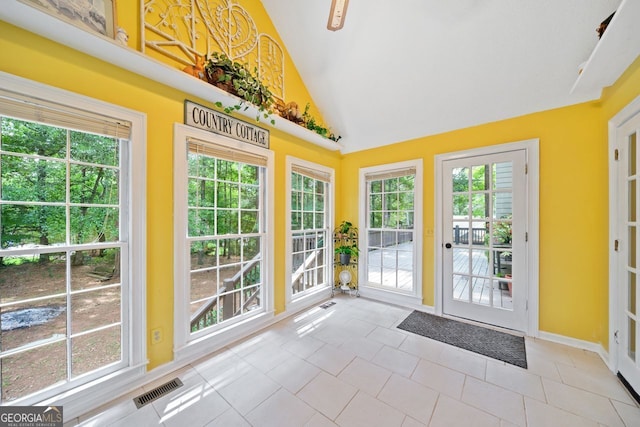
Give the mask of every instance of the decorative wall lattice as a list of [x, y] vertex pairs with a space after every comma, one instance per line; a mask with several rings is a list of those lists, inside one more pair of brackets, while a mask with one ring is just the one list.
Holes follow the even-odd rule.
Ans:
[[274, 38], [264, 33], [260, 33], [250, 14], [240, 5], [232, 0], [145, 0], [143, 4], [144, 27], [144, 46], [154, 50], [179, 64], [190, 65], [195, 63], [196, 55], [208, 57], [212, 52], [222, 52], [231, 59], [245, 64], [252, 70], [257, 69], [262, 82], [268, 87], [275, 97], [284, 100], [285, 95], [284, 78], [284, 51]]

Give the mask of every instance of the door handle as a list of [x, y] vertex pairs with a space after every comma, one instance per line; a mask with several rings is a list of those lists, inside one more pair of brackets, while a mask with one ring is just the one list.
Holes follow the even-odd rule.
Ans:
[[446, 243], [445, 246], [446, 249], [450, 249], [452, 248], [452, 244], [450, 243]]

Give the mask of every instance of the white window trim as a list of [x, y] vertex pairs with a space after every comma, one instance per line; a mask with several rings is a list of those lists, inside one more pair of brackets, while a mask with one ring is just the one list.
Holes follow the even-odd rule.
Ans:
[[335, 170], [331, 168], [315, 163], [291, 156], [286, 156], [286, 180], [285, 194], [287, 195], [286, 202], [285, 224], [287, 232], [287, 236], [285, 244], [285, 262], [286, 312], [295, 312], [311, 306], [327, 298], [333, 282], [333, 267], [332, 263], [333, 257], [333, 240], [331, 234], [331, 226], [328, 232], [326, 249], [329, 255], [327, 257], [329, 261], [327, 265], [328, 271], [328, 285], [305, 291], [299, 294], [294, 297], [292, 290], [291, 275], [292, 262], [291, 219], [291, 193], [292, 189], [291, 180], [291, 175], [294, 165], [302, 167], [306, 169], [315, 170], [329, 174], [328, 193], [328, 200], [324, 200], [327, 208], [327, 224], [334, 225], [335, 211]]
[[[274, 273], [273, 269], [274, 239], [274, 153], [269, 150], [181, 124], [175, 123], [174, 128], [174, 258], [174, 357], [176, 362], [189, 361], [200, 355], [215, 351], [232, 342], [242, 338], [269, 324], [274, 315]], [[194, 138], [233, 149], [247, 151], [267, 157], [266, 178], [265, 222], [266, 250], [263, 256], [265, 268], [263, 283], [264, 312], [260, 313], [209, 333], [191, 336], [188, 325], [190, 317], [189, 306], [189, 292], [185, 285], [189, 279], [189, 261], [186, 254], [187, 216], [187, 181], [188, 177], [187, 162], [187, 138]]]
[[63, 405], [65, 410], [65, 418], [74, 418], [100, 405], [126, 390], [133, 383], [143, 377], [146, 371], [147, 358], [146, 351], [146, 115], [139, 112], [15, 76], [4, 72], [0, 72], [0, 88], [17, 92], [30, 97], [43, 99], [79, 109], [129, 121], [132, 125], [128, 170], [123, 170], [128, 176], [129, 183], [128, 200], [122, 205], [129, 215], [128, 237], [129, 241], [129, 292], [128, 323], [122, 326], [129, 329], [129, 343], [123, 343], [123, 349], [128, 348], [128, 367], [51, 397], [41, 402], [33, 402], [28, 399], [19, 399], [7, 405]]
[[359, 269], [358, 274], [360, 291], [363, 296], [388, 302], [413, 307], [422, 306], [423, 285], [422, 280], [423, 232], [423, 159], [415, 159], [401, 162], [361, 168], [359, 172], [359, 203], [361, 207], [359, 211], [360, 237], [359, 246], [361, 250], [366, 252], [368, 245], [367, 217], [368, 211], [368, 200], [366, 175], [401, 169], [415, 168], [414, 207], [414, 266], [413, 273], [414, 289], [412, 293], [400, 292], [384, 288], [368, 286], [366, 280], [368, 267], [366, 255], [360, 257]]

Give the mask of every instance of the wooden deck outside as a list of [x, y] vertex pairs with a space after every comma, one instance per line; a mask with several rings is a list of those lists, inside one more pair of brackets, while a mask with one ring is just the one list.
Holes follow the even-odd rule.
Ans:
[[[468, 249], [456, 248], [454, 251], [454, 269], [453, 298], [457, 300], [470, 302], [478, 304], [507, 309], [513, 309], [512, 298], [509, 294], [508, 289], [500, 289], [500, 282], [499, 278], [492, 278], [492, 272], [488, 260], [487, 251], [483, 250], [475, 250], [469, 251]], [[469, 266], [469, 252], [471, 252], [471, 266]]]

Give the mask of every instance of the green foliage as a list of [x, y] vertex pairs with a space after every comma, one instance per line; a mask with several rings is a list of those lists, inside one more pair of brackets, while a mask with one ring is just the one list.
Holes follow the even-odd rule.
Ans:
[[359, 250], [356, 243], [354, 243], [350, 245], [345, 245], [337, 246], [335, 249], [335, 253], [338, 254], [347, 254], [353, 256], [358, 256], [359, 254]]
[[[260, 121], [261, 116], [266, 119], [269, 118], [274, 100], [271, 91], [259, 80], [257, 67], [251, 72], [245, 65], [229, 59], [224, 53], [214, 52], [206, 62], [205, 69], [210, 82], [215, 85], [236, 95], [242, 99], [241, 103], [230, 106], [225, 106], [220, 102], [214, 104], [229, 114], [244, 107], [245, 111], [249, 106], [244, 102], [255, 105], [258, 109], [258, 113], [256, 117], [256, 121]], [[275, 120], [271, 120], [271, 124], [275, 124]]]
[[359, 250], [357, 246], [357, 241], [355, 240], [357, 237], [357, 227], [354, 227], [352, 223], [348, 221], [344, 220], [339, 225], [336, 230], [336, 237], [340, 239], [341, 244], [335, 247], [334, 250], [336, 254], [346, 254], [352, 256], [359, 256]]
[[309, 114], [310, 103], [307, 103], [304, 111], [302, 116], [303, 118], [303, 122], [306, 128], [317, 133], [325, 138], [338, 142], [341, 138], [341, 136], [337, 136], [330, 132], [328, 128], [322, 126], [317, 123], [314, 117]]
[[511, 215], [504, 217], [505, 221], [499, 221], [494, 223], [493, 233], [494, 243], [508, 245], [512, 243], [512, 230]]

